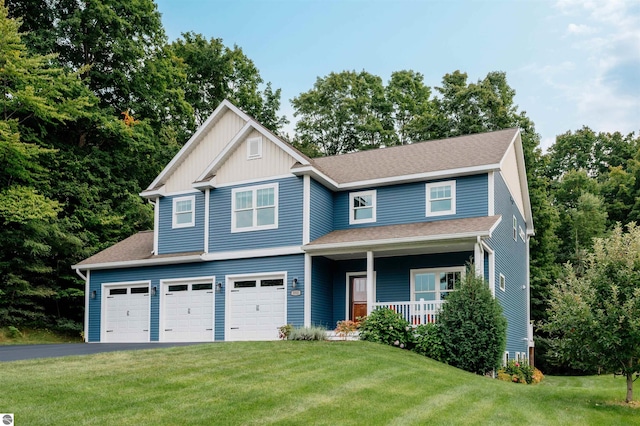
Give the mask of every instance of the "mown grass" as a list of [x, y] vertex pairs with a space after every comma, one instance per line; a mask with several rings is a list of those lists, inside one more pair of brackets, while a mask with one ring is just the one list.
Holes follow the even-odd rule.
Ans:
[[79, 343], [83, 341], [79, 334], [75, 335], [63, 334], [44, 329], [18, 329], [19, 335], [14, 332], [13, 334], [9, 328], [0, 328], [0, 345], [40, 344], [59, 343]]
[[640, 410], [615, 404], [624, 398], [624, 381], [610, 377], [566, 378], [547, 377], [540, 385], [528, 386], [503, 382], [473, 375], [407, 351], [365, 342], [321, 342], [288, 341], [280, 342], [217, 343], [194, 346], [4, 363], [0, 363], [3, 391], [0, 395], [0, 412], [15, 413], [16, 424], [42, 425], [56, 424], [92, 425], [101, 424], [170, 425], [219, 424], [483, 424], [551, 424], [638, 424]]

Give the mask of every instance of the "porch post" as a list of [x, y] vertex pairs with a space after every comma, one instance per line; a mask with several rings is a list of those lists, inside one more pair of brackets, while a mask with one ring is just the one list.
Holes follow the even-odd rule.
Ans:
[[369, 315], [372, 311], [373, 304], [375, 300], [374, 297], [373, 281], [374, 273], [374, 257], [372, 251], [367, 251], [367, 272], [366, 283], [367, 305], [367, 315]]
[[304, 258], [304, 310], [303, 319], [304, 327], [311, 327], [311, 308], [312, 302], [311, 298], [312, 276], [312, 259], [311, 254], [305, 253]]
[[477, 237], [477, 241], [474, 247], [474, 253], [475, 273], [477, 276], [484, 277], [484, 256], [483, 249], [480, 237]]

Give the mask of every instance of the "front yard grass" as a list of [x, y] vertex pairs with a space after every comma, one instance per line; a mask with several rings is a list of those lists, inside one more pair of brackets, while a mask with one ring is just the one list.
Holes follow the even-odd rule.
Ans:
[[0, 328], [0, 345], [40, 344], [61, 343], [81, 343], [82, 341], [80, 334], [67, 334], [57, 333], [50, 330], [42, 329], [22, 329], [12, 332], [9, 327]]
[[249, 424], [515, 424], [639, 424], [640, 410], [618, 404], [624, 399], [624, 382], [609, 376], [593, 377], [548, 377], [539, 385], [514, 384], [477, 376], [436, 362], [422, 356], [395, 348], [366, 342], [322, 342], [284, 341], [221, 343], [140, 351], [114, 352], [96, 355], [0, 363], [3, 390], [0, 394], [0, 412], [14, 413], [16, 424], [42, 425], [57, 424], [64, 425], [125, 424], [138, 425]]

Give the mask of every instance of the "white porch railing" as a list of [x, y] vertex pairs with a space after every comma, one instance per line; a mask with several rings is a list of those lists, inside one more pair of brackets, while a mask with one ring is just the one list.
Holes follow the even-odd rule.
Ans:
[[436, 322], [438, 313], [444, 301], [443, 300], [431, 301], [420, 300], [408, 302], [404, 301], [400, 302], [377, 302], [373, 304], [372, 309], [375, 310], [379, 308], [388, 308], [398, 313], [412, 325], [418, 325]]

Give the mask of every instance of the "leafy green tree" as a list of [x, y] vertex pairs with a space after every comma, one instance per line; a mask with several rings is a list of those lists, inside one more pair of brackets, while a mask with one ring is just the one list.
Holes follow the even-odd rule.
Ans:
[[581, 276], [577, 275], [570, 264], [565, 267], [565, 275], [552, 290], [548, 321], [544, 327], [555, 339], [551, 341], [552, 351], [558, 362], [583, 368], [589, 366], [613, 373], [621, 372], [626, 378], [626, 402], [633, 401], [633, 375], [640, 372], [640, 228], [633, 224], [628, 224], [626, 234], [620, 225], [616, 226], [610, 236], [596, 239], [592, 253], [588, 254], [585, 271]]
[[456, 291], [450, 293], [438, 316], [437, 324], [443, 353], [442, 360], [451, 365], [478, 374], [484, 374], [498, 368], [506, 345], [506, 334], [507, 322], [499, 302], [493, 296], [489, 287], [482, 278], [476, 276], [470, 268]]

